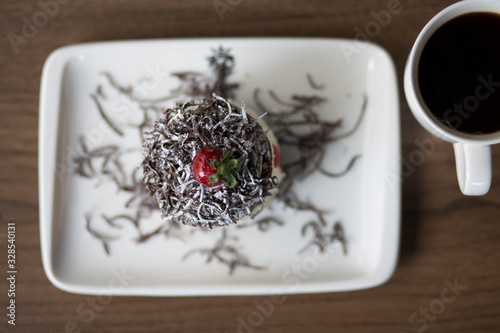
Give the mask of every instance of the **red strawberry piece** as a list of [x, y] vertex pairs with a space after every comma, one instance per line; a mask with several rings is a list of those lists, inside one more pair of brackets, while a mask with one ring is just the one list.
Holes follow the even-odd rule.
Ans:
[[192, 171], [197, 181], [203, 185], [211, 187], [222, 184], [223, 183], [229, 187], [232, 188], [236, 186], [239, 177], [238, 168], [243, 164], [235, 158], [228, 150], [223, 152], [220, 150], [212, 147], [206, 146], [199, 151], [195, 156], [192, 163]]
[[209, 177], [218, 173], [217, 169], [211, 166], [209, 162], [210, 159], [220, 161], [223, 153], [221, 150], [206, 146], [199, 151], [194, 158], [192, 163], [192, 167], [193, 173], [197, 181], [203, 185], [211, 187], [222, 184], [222, 178], [217, 182], [213, 183], [209, 181]]
[[273, 144], [272, 147], [273, 147], [274, 155], [274, 167], [278, 167], [280, 164], [280, 153], [279, 149], [276, 144]]

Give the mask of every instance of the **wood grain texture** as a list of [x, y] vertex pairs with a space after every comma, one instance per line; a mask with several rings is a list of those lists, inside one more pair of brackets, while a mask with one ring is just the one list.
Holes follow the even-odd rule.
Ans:
[[[356, 27], [362, 28], [374, 18], [370, 12], [387, 8], [389, 0], [342, 1], [338, 0], [244, 0], [221, 20], [214, 9], [212, 0], [98, 1], [67, 0], [39, 31], [15, 52], [7, 37], [10, 32], [22, 35], [23, 17], [30, 19], [41, 9], [36, 1], [18, 0], [1, 0], [0, 5], [0, 155], [0, 211], [1, 215], [0, 246], [0, 325], [0, 332], [154, 332], [237, 332], [238, 318], [248, 319], [256, 309], [254, 302], [267, 301], [269, 296], [251, 297], [149, 298], [141, 297], [115, 297], [92, 318], [77, 315], [76, 308], [90, 297], [62, 292], [50, 284], [42, 269], [39, 238], [37, 168], [38, 104], [41, 69], [48, 54], [59, 46], [90, 41], [154, 38], [224, 36], [317, 36], [354, 38]], [[452, 147], [445, 143], [435, 143], [433, 153], [404, 177], [401, 247], [399, 263], [393, 278], [381, 287], [355, 292], [288, 296], [261, 325], [240, 332], [371, 332], [470, 332], [500, 332], [500, 147], [493, 147], [493, 185], [489, 195], [475, 198], [462, 196], [457, 186]], [[431, 139], [430, 135], [417, 124], [406, 105], [401, 82], [406, 58], [419, 31], [430, 18], [453, 1], [449, 0], [401, 0], [402, 11], [371, 40], [386, 48], [396, 63], [400, 88], [402, 135], [402, 159], [407, 161], [418, 146], [415, 140]], [[6, 323], [5, 308], [7, 300], [5, 232], [8, 221], [17, 222], [17, 260], [19, 267], [17, 286], [17, 324], [15, 328]], [[436, 305], [447, 280], [453, 282], [455, 278], [468, 287], [438, 314], [415, 326], [409, 325], [409, 317], [421, 308]]]

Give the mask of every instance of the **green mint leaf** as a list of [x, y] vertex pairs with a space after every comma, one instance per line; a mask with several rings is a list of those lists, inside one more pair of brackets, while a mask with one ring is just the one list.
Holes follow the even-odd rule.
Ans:
[[242, 164], [241, 162], [236, 159], [232, 159], [227, 162], [227, 164], [233, 169], [235, 169], [241, 166]]
[[216, 174], [213, 174], [209, 176], [209, 182], [212, 183], [216, 183], [220, 180], [220, 176], [217, 172]]
[[218, 171], [216, 175], [209, 176], [209, 180], [213, 183], [215, 183], [222, 179], [224, 184], [231, 188], [235, 187], [240, 176], [236, 169], [240, 167], [243, 163], [234, 158], [234, 157], [230, 151], [226, 150], [222, 154], [220, 161], [212, 160], [208, 160], [210, 165]]
[[230, 173], [232, 169], [230, 165], [228, 164], [222, 164], [219, 168], [218, 170], [221, 175], [225, 175], [230, 174]]
[[220, 162], [214, 159], [207, 159], [208, 162], [211, 167], [215, 169], [218, 169], [220, 165]]
[[237, 182], [236, 178], [231, 174], [229, 174], [224, 177], [223, 176], [223, 181], [228, 187], [233, 188], [236, 186]]
[[228, 161], [233, 158], [233, 157], [230, 151], [226, 150], [225, 150], [222, 155], [221, 160], [222, 163], [226, 163]]

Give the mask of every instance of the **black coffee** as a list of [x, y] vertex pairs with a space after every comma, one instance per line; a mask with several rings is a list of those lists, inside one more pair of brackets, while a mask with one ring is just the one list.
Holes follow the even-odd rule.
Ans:
[[458, 131], [476, 134], [485, 134], [500, 131], [500, 15], [486, 12], [464, 14], [449, 21], [439, 28], [431, 37], [423, 49], [418, 68], [419, 87], [424, 101], [430, 111], [447, 126]]

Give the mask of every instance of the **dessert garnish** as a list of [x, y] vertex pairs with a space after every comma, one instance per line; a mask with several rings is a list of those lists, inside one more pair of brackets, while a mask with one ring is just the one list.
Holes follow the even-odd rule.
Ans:
[[233, 156], [228, 150], [223, 151], [205, 145], [195, 156], [192, 163], [192, 169], [194, 176], [199, 183], [206, 186], [212, 187], [223, 183], [230, 188], [234, 188], [239, 177], [238, 170], [242, 163]]

